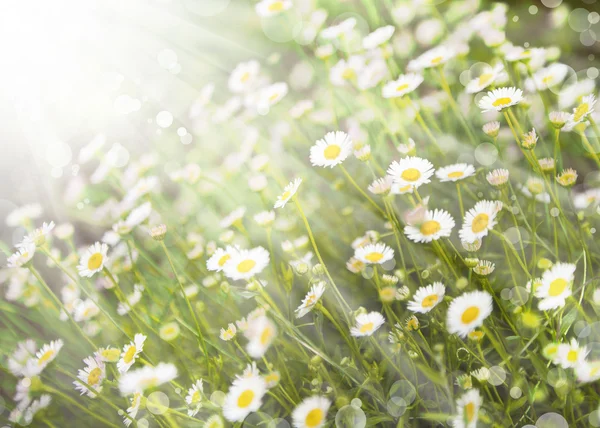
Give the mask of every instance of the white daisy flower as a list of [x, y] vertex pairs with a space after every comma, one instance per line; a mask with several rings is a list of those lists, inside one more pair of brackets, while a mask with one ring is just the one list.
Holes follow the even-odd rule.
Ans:
[[30, 377], [40, 374], [57, 356], [64, 344], [64, 343], [60, 338], [42, 346], [33, 359], [29, 360], [25, 369], [25, 376]]
[[466, 178], [471, 176], [475, 174], [475, 169], [473, 165], [468, 164], [464, 163], [459, 163], [436, 169], [436, 177], [442, 182], [446, 182], [450, 181], [455, 182]]
[[304, 116], [305, 114], [314, 109], [314, 102], [311, 100], [299, 100], [289, 111], [290, 116], [294, 119], [298, 119]]
[[133, 307], [138, 304], [142, 297], [142, 293], [145, 287], [141, 284], [135, 284], [133, 293], [127, 295], [124, 302], [119, 302], [117, 309], [117, 313], [122, 316], [130, 312]]
[[325, 290], [325, 281], [321, 281], [316, 284], [312, 286], [309, 292], [308, 292], [303, 300], [301, 305], [295, 310], [296, 314], [296, 318], [300, 318], [304, 316], [311, 311], [318, 302]]
[[387, 63], [382, 59], [378, 58], [370, 61], [360, 72], [357, 79], [357, 87], [361, 90], [365, 90], [370, 89], [376, 86], [385, 78], [389, 76], [389, 71]]
[[231, 247], [228, 247], [227, 250], [221, 248], [217, 248], [211, 257], [207, 261], [207, 269], [210, 271], [214, 271], [219, 272], [223, 270], [226, 263], [231, 257], [230, 251]]
[[134, 336], [134, 340], [128, 344], [124, 346], [121, 355], [121, 357], [117, 364], [117, 367], [120, 373], [123, 373], [128, 371], [130, 367], [134, 364], [140, 353], [143, 351], [144, 343], [147, 337], [144, 335], [139, 333]]
[[444, 46], [438, 46], [421, 54], [418, 58], [411, 60], [407, 66], [407, 70], [412, 72], [443, 65], [448, 61], [456, 56], [456, 53], [448, 47]]
[[576, 339], [571, 339], [570, 344], [560, 344], [558, 347], [555, 363], [566, 369], [567, 368], [571, 368], [581, 364], [584, 362], [587, 355], [590, 351], [584, 346], [580, 346]]
[[383, 243], [376, 243], [374, 244], [370, 244], [364, 245], [355, 249], [354, 257], [360, 261], [367, 264], [382, 264], [394, 258], [394, 250], [390, 247]]
[[347, 133], [340, 131], [326, 133], [324, 138], [317, 141], [310, 149], [310, 161], [313, 166], [329, 167], [332, 168], [337, 165], [342, 163], [352, 152], [352, 142]]
[[121, 351], [117, 348], [108, 347], [106, 348], [100, 348], [96, 351], [94, 355], [99, 359], [104, 362], [109, 362], [114, 363], [119, 360]]
[[502, 87], [489, 92], [479, 101], [478, 105], [482, 112], [483, 113], [490, 111], [497, 111], [499, 112], [506, 108], [516, 105], [523, 100], [523, 91], [514, 87]]
[[459, 236], [461, 240], [471, 243], [486, 236], [491, 229], [496, 225], [496, 217], [498, 213], [502, 208], [502, 202], [498, 201], [491, 201], [483, 200], [476, 203], [476, 205], [466, 213], [461, 230], [459, 232]]
[[331, 83], [335, 86], [343, 87], [348, 85], [349, 82], [356, 81], [358, 77], [364, 69], [366, 64], [366, 61], [364, 57], [359, 55], [353, 55], [346, 59], [341, 59], [330, 69], [329, 76]]
[[262, 399], [267, 390], [265, 380], [259, 376], [254, 376], [241, 379], [233, 383], [228, 392], [224, 400], [223, 407], [223, 415], [228, 421], [235, 422], [241, 422], [252, 412], [258, 411], [262, 404]]
[[229, 323], [227, 329], [221, 328], [220, 330], [220, 334], [219, 336], [221, 340], [228, 341], [236, 337], [236, 328], [234, 324], [233, 323]]
[[278, 82], [264, 88], [260, 90], [257, 101], [256, 105], [259, 110], [263, 110], [267, 109], [276, 104], [287, 95], [288, 91], [288, 87], [287, 83], [283, 82]]
[[235, 280], [249, 279], [263, 271], [269, 264], [270, 259], [268, 251], [260, 246], [249, 250], [245, 249], [231, 248], [228, 250], [230, 257], [225, 263], [223, 270], [224, 274], [229, 278]]
[[583, 361], [575, 366], [574, 370], [578, 381], [584, 383], [593, 382], [600, 379], [600, 360], [595, 360], [593, 361]]
[[291, 8], [292, 4], [291, 0], [263, 0], [255, 5], [255, 9], [258, 15], [262, 17], [269, 17], [277, 15]]
[[582, 100], [577, 107], [573, 109], [573, 114], [570, 121], [576, 124], [581, 122], [585, 119], [592, 113], [594, 112], [594, 107], [597, 100], [593, 94], [591, 94], [582, 98]]
[[225, 426], [221, 418], [218, 414], [214, 414], [206, 420], [202, 428], [225, 428]]
[[405, 235], [414, 242], [421, 243], [428, 243], [434, 240], [438, 240], [442, 237], [449, 237], [456, 223], [448, 211], [436, 209], [432, 211], [430, 210], [425, 211], [422, 221], [416, 225], [410, 224], [404, 227], [404, 231]]
[[248, 339], [246, 350], [249, 356], [257, 359], [262, 357], [266, 352], [277, 336], [277, 327], [267, 316], [261, 316], [252, 319], [248, 318], [248, 325], [244, 332], [245, 337]]
[[384, 176], [386, 177], [376, 179], [368, 186], [368, 190], [372, 193], [378, 195], [384, 195], [388, 194], [391, 190], [393, 183], [393, 179], [389, 176]]
[[196, 415], [199, 411], [202, 405], [203, 387], [203, 383], [202, 379], [198, 379], [188, 390], [188, 393], [185, 399], [188, 406], [188, 416], [192, 417]]
[[[297, 178], [284, 187], [284, 192], [278, 196], [274, 208], [283, 208], [287, 203], [296, 193], [299, 187], [302, 182], [302, 178]], [[312, 148], [311, 150], [311, 157], [312, 155]]]
[[43, 212], [42, 208], [40, 204], [35, 203], [33, 204], [27, 204], [17, 208], [12, 211], [7, 215], [6, 220], [6, 225], [10, 227], [15, 227], [21, 225], [27, 225], [33, 220], [40, 217]]
[[160, 362], [156, 367], [146, 366], [142, 368], [130, 371], [121, 375], [119, 379], [119, 388], [121, 395], [126, 396], [138, 392], [143, 392], [144, 390], [156, 387], [171, 381], [177, 377], [177, 369], [173, 364]]
[[549, 310], [564, 306], [568, 297], [572, 295], [572, 284], [574, 280], [574, 273], [576, 269], [575, 264], [567, 263], [556, 263], [549, 269], [544, 272], [541, 279], [541, 285], [536, 288], [535, 293], [540, 302], [537, 303], [540, 310]]
[[355, 326], [350, 329], [351, 335], [355, 337], [370, 336], [382, 326], [385, 322], [385, 318], [378, 312], [374, 311], [369, 313], [362, 313], [357, 316], [355, 322]]
[[130, 404], [126, 411], [130, 418], [124, 416], [123, 421], [124, 425], [128, 427], [131, 425], [133, 419], [137, 416], [143, 395], [141, 391], [137, 391], [133, 393], [133, 394], [130, 400]]
[[242, 220], [246, 212], [246, 207], [242, 206], [237, 208], [230, 213], [222, 219], [219, 223], [220, 227], [227, 228], [233, 225]]
[[36, 247], [35, 244], [31, 243], [22, 245], [15, 253], [8, 257], [7, 262], [7, 268], [19, 268], [23, 266], [31, 260], [35, 254]]
[[390, 40], [395, 31], [395, 27], [390, 25], [378, 28], [363, 38], [362, 45], [364, 49], [369, 50], [374, 49]]
[[486, 179], [490, 185], [497, 187], [504, 185], [508, 182], [509, 174], [509, 169], [496, 169], [491, 171], [486, 175]]
[[567, 65], [559, 63], [554, 63], [545, 68], [538, 70], [533, 76], [533, 78], [526, 79], [525, 84], [526, 89], [531, 92], [542, 91], [560, 84], [564, 80], [570, 68]]
[[485, 260], [480, 260], [476, 263], [478, 264], [472, 268], [475, 273], [482, 276], [486, 276], [492, 273], [495, 269], [495, 265], [493, 262]]
[[86, 250], [80, 259], [79, 265], [77, 267], [80, 276], [85, 277], [91, 277], [96, 273], [102, 270], [107, 260], [108, 244], [96, 242]]
[[238, 64], [229, 77], [228, 84], [229, 90], [234, 93], [241, 93], [250, 91], [255, 87], [260, 71], [260, 65], [256, 60], [250, 61]]
[[387, 171], [387, 174], [391, 176], [396, 184], [403, 186], [412, 186], [413, 188], [417, 188], [422, 185], [430, 182], [429, 178], [434, 174], [433, 164], [426, 159], [418, 157], [406, 157], [398, 161], [392, 162]]
[[10, 356], [8, 360], [8, 367], [11, 373], [16, 376], [23, 376], [23, 371], [26, 367], [29, 360], [35, 356], [37, 349], [35, 342], [30, 339], [18, 343], [16, 349]]
[[356, 18], [351, 17], [347, 19], [336, 25], [331, 26], [322, 30], [321, 33], [321, 37], [326, 40], [330, 40], [349, 35], [349, 34], [355, 27], [357, 22]]
[[389, 82], [385, 84], [382, 90], [382, 96], [385, 98], [393, 98], [402, 97], [407, 94], [413, 92], [424, 80], [423, 76], [418, 74], [410, 73], [409, 74], [401, 75], [394, 81]]
[[327, 413], [331, 405], [331, 401], [325, 397], [319, 396], [313, 396], [304, 399], [301, 403], [296, 406], [292, 413], [292, 420], [294, 428], [320, 428], [325, 425]]
[[99, 314], [100, 310], [94, 301], [90, 299], [86, 299], [84, 300], [76, 300], [73, 305], [73, 318], [76, 322], [80, 322], [89, 320]]
[[445, 286], [440, 282], [434, 282], [434, 283], [418, 289], [413, 296], [412, 300], [408, 304], [408, 309], [414, 312], [421, 313], [426, 313], [430, 311], [443, 300], [445, 293]]
[[471, 332], [482, 325], [484, 320], [491, 314], [493, 308], [491, 295], [484, 291], [466, 292], [453, 300], [448, 308], [447, 317], [447, 328], [450, 334], [457, 334], [463, 338]]
[[50, 223], [43, 222], [42, 227], [38, 228], [31, 232], [23, 238], [22, 242], [17, 245], [17, 247], [25, 247], [32, 244], [38, 247], [43, 246], [46, 242], [51, 233], [55, 226], [55, 224], [52, 220]]
[[487, 67], [479, 77], [473, 79], [467, 84], [466, 88], [466, 92], [470, 94], [477, 93], [483, 90], [487, 87], [493, 84], [500, 76], [503, 72], [503, 64], [498, 64], [493, 67]]
[[476, 428], [478, 419], [479, 410], [483, 401], [479, 392], [477, 389], [470, 389], [458, 399], [456, 403], [457, 410], [457, 414], [452, 421], [452, 426], [455, 428]]
[[86, 368], [78, 370], [78, 379], [82, 382], [74, 381], [73, 383], [81, 395], [86, 394], [91, 398], [95, 398], [97, 394], [102, 391], [102, 383], [106, 375], [104, 362], [99, 358], [92, 356], [93, 357], [88, 357], [83, 360], [86, 365]]

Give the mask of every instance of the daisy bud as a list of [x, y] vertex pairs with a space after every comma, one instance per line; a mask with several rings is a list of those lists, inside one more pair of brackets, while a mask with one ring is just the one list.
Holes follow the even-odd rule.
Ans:
[[382, 288], [379, 292], [379, 294], [380, 300], [384, 303], [390, 303], [396, 300], [396, 289], [391, 286], [390, 286]]
[[506, 169], [496, 169], [486, 174], [486, 179], [490, 185], [496, 187], [500, 187], [507, 183], [509, 176], [509, 171]]
[[357, 159], [364, 162], [368, 161], [371, 157], [371, 149], [369, 145], [365, 145], [359, 149], [354, 151], [354, 154]]
[[531, 129], [533, 130], [528, 133], [524, 134], [521, 141], [521, 145], [524, 149], [529, 150], [530, 150], [534, 149], [537, 143], [538, 139], [535, 129]]
[[309, 265], [308, 264], [304, 262], [300, 262], [295, 265], [295, 270], [298, 275], [303, 275], [307, 273], [309, 269]]
[[[230, 290], [230, 285], [228, 282], [224, 281], [220, 283], [220, 289], [223, 293], [228, 294]], [[250, 283], [247, 287], [248, 289], [252, 289], [254, 287], [254, 283]]]
[[161, 224], [151, 228], [149, 233], [152, 238], [157, 241], [161, 241], [164, 240], [167, 231], [167, 227], [165, 224]]
[[311, 358], [310, 363], [311, 365], [316, 366], [320, 365], [322, 363], [322, 359], [320, 356], [316, 355]]
[[456, 287], [460, 290], [461, 290], [467, 287], [469, 283], [468, 279], [464, 277], [460, 277], [462, 278], [458, 278], [455, 284]]
[[546, 258], [542, 257], [538, 259], [537, 266], [540, 269], [544, 270], [549, 269], [553, 265], [552, 261]]
[[406, 320], [406, 327], [409, 331], [412, 330], [418, 330], [419, 328], [419, 322], [416, 316], [413, 315]]
[[549, 119], [551, 123], [554, 127], [556, 129], [562, 129], [565, 125], [569, 119], [570, 115], [570, 114], [565, 112], [559, 111], [554, 111], [549, 114]]
[[564, 170], [556, 177], [557, 182], [562, 186], [565, 187], [569, 187], [575, 184], [578, 176], [577, 172], [573, 169], [569, 168]]
[[525, 327], [533, 330], [537, 330], [539, 327], [541, 323], [541, 321], [540, 317], [536, 314], [530, 311], [526, 311], [521, 314], [521, 321]]
[[480, 382], [485, 382], [489, 379], [490, 375], [490, 370], [485, 367], [481, 367], [481, 368], [470, 373], [473, 377], [474, 377]]
[[381, 279], [384, 284], [388, 286], [393, 286], [397, 284], [399, 280], [398, 277], [397, 277], [393, 275], [383, 274]]
[[496, 121], [492, 121], [485, 124], [482, 129], [485, 134], [492, 138], [496, 138], [498, 135], [500, 126], [500, 122]]
[[468, 338], [471, 340], [476, 341], [480, 341], [484, 336], [484, 332], [480, 330], [474, 330], [468, 334]]
[[317, 264], [313, 267], [312, 271], [314, 275], [320, 275], [324, 274], [325, 271], [323, 265], [319, 264]]
[[401, 301], [405, 300], [409, 297], [410, 293], [410, 289], [406, 286], [403, 286], [399, 288], [396, 293], [396, 298]]
[[478, 251], [481, 247], [482, 243], [482, 239], [476, 239], [475, 241], [471, 243], [463, 240], [462, 239], [461, 244], [465, 250], [470, 252], [474, 252]]
[[543, 159], [539, 159], [538, 163], [542, 171], [547, 173], [552, 172], [554, 171], [555, 167], [555, 163], [554, 159], [550, 158], [541, 158]]
[[477, 258], [465, 258], [464, 261], [466, 266], [470, 268], [472, 268], [476, 267], [479, 262], [479, 259]]
[[415, 351], [409, 350], [408, 352], [408, 356], [412, 359], [416, 359], [420, 357], [419, 356]]
[[167, 341], [171, 341], [177, 338], [180, 333], [180, 329], [179, 325], [175, 322], [171, 322], [162, 326], [159, 331], [159, 335], [163, 340]]
[[343, 396], [339, 396], [335, 401], [335, 404], [338, 409], [348, 405], [349, 403], [349, 401], [347, 397]]
[[334, 52], [334, 48], [331, 44], [327, 44], [319, 47], [315, 50], [315, 56], [320, 59], [325, 60], [332, 56]]
[[473, 271], [479, 275], [483, 276], [487, 276], [493, 272], [495, 268], [495, 264], [489, 261], [484, 260], [480, 260], [474, 268], [473, 266]]

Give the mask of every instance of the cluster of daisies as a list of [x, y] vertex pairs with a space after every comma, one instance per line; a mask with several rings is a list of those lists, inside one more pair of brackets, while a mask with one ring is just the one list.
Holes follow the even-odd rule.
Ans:
[[[42, 222], [45, 212], [40, 204], [26, 204], [11, 211], [4, 220], [16, 238], [0, 276], [4, 289], [3, 324], [18, 327], [2, 349], [15, 380], [9, 421], [24, 426], [51, 416], [50, 402], [93, 424], [219, 427], [285, 419], [296, 428], [335, 426], [421, 426], [438, 422], [469, 428], [501, 418], [513, 427], [536, 423], [536, 415], [550, 407], [573, 426], [592, 424], [600, 398], [591, 383], [600, 379], [600, 355], [593, 345], [594, 322], [600, 310], [600, 288], [594, 282], [600, 249], [593, 238], [600, 213], [597, 83], [589, 74], [582, 78], [560, 60], [560, 49], [513, 45], [506, 37], [507, 9], [502, 3], [478, 12], [479, 1], [446, 2], [441, 11], [420, 1], [363, 2], [372, 28], [354, 16], [331, 17], [327, 10], [290, 0], [259, 0], [253, 7], [265, 27], [278, 19], [303, 17], [294, 29], [299, 57], [290, 69], [281, 54], [272, 54], [266, 62], [283, 70], [272, 74], [260, 61], [250, 58], [234, 66], [221, 90], [213, 82], [202, 87], [182, 123], [203, 141], [217, 141], [216, 150], [207, 150], [204, 142], [180, 152], [146, 151], [123, 167], [107, 135], [98, 135], [81, 149], [77, 160], [81, 172], [71, 177], [63, 192], [65, 205], [79, 211], [78, 220], [88, 218], [94, 229], [77, 234], [73, 222]], [[473, 43], [485, 47], [486, 64], [470, 55]], [[37, 348], [35, 334], [61, 337]]]

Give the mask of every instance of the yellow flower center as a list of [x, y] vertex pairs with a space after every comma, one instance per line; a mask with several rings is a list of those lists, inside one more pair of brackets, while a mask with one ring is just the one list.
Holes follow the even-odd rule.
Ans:
[[589, 109], [589, 104], [587, 103], [583, 103], [577, 107], [575, 111], [573, 116], [573, 120], [574, 122], [578, 122], [588, 113]]
[[163, 330], [163, 334], [166, 335], [170, 335], [174, 333], [175, 332], [175, 328], [171, 326], [164, 329]]
[[490, 82], [493, 77], [493, 74], [491, 73], [485, 73], [481, 75], [480, 75], [478, 80], [478, 84], [481, 86], [485, 86], [486, 85]]
[[118, 359], [119, 353], [120, 353], [118, 349], [106, 349], [101, 352], [102, 357], [110, 361], [115, 361]]
[[136, 351], [136, 347], [132, 345], [133, 346], [130, 346], [123, 357], [123, 361], [127, 364], [129, 364], [133, 359], [135, 355]]
[[102, 374], [102, 372], [100, 368], [96, 367], [96, 368], [92, 369], [89, 374], [87, 380], [87, 384], [91, 386], [96, 385], [99, 381]]
[[472, 402], [470, 402], [466, 404], [464, 410], [467, 421], [470, 422], [474, 419], [475, 413], [475, 404]]
[[372, 330], [374, 326], [374, 324], [373, 322], [369, 322], [367, 323], [362, 325], [359, 330], [362, 333], [366, 333]]
[[550, 84], [554, 79], [554, 76], [552, 75], [547, 75], [549, 76], [545, 76], [542, 80], [542, 82], [546, 85]]
[[350, 68], [346, 68], [342, 73], [342, 78], [347, 80], [352, 79], [355, 75], [355, 71]]
[[428, 236], [433, 235], [441, 230], [441, 226], [440, 223], [434, 220], [428, 220], [424, 222], [423, 222], [420, 228], [421, 233], [426, 236]]
[[51, 349], [47, 351], [39, 358], [38, 363], [38, 365], [42, 365], [43, 364], [49, 360], [54, 356], [55, 352], [55, 351]]
[[274, 93], [269, 97], [269, 101], [272, 102], [276, 100], [279, 96], [279, 93]]
[[371, 262], [375, 263], [379, 261], [384, 257], [382, 253], [377, 252], [373, 252], [366, 255], [365, 258], [366, 259]]
[[243, 84], [244, 83], [249, 80], [250, 76], [250, 73], [246, 71], [240, 76], [240, 80]]
[[433, 294], [426, 297], [422, 300], [421, 305], [424, 308], [429, 308], [434, 306], [437, 302], [439, 298], [437, 294]]
[[244, 391], [243, 391], [238, 398], [237, 403], [238, 407], [241, 408], [245, 408], [249, 406], [252, 402], [255, 395], [253, 391], [249, 389]]
[[558, 278], [551, 282], [548, 293], [550, 297], [555, 297], [561, 295], [564, 291], [568, 285], [568, 283], [565, 279], [561, 278]]
[[158, 379], [157, 377], [150, 377], [152, 378], [142, 379], [140, 382], [140, 386], [144, 389], [151, 388], [157, 385], [159, 380]]
[[396, 91], [399, 92], [406, 90], [409, 86], [409, 85], [405, 83], [405, 84], [398, 85], [396, 88]]
[[512, 101], [513, 100], [509, 97], [502, 97], [497, 99], [491, 104], [495, 107], [501, 107], [509, 105]]
[[201, 396], [199, 391], [197, 390], [193, 393], [191, 401], [194, 403], [201, 401]]
[[475, 306], [471, 306], [464, 311], [461, 317], [461, 321], [465, 324], [469, 324], [475, 320], [478, 316], [480, 312], [480, 311], [479, 307]]
[[305, 421], [305, 426], [310, 428], [318, 426], [322, 421], [323, 419], [323, 412], [321, 409], [317, 408], [312, 410], [307, 414]]
[[291, 191], [287, 191], [285, 192], [281, 195], [281, 199], [283, 200], [287, 200], [290, 196]]
[[578, 357], [578, 352], [575, 350], [570, 350], [567, 355], [567, 360], [570, 362], [576, 362]]
[[218, 264], [221, 268], [231, 257], [229, 254], [225, 254], [219, 259]]
[[431, 60], [431, 64], [436, 65], [440, 63], [443, 59], [443, 56], [440, 56], [436, 57]]
[[103, 260], [103, 257], [101, 253], [94, 253], [88, 260], [87, 266], [88, 265], [88, 270], [96, 270], [100, 268], [102, 264]]
[[284, 5], [282, 1], [275, 1], [268, 6], [268, 10], [271, 12], [278, 12], [283, 10]]
[[479, 233], [483, 231], [488, 227], [489, 221], [489, 217], [488, 215], [484, 213], [480, 213], [473, 219], [471, 228], [474, 233]]
[[271, 373], [266, 376], [265, 377], [265, 381], [268, 383], [277, 382], [279, 379], [279, 375], [276, 373]]
[[421, 173], [418, 169], [414, 168], [408, 168], [401, 173], [401, 177], [406, 181], [412, 182], [416, 181], [421, 177]]
[[268, 327], [263, 330], [263, 331], [260, 338], [260, 342], [262, 345], [266, 345], [272, 336], [272, 332], [270, 327]]
[[462, 171], [455, 171], [448, 174], [448, 178], [459, 178], [464, 176], [464, 172]]
[[326, 147], [323, 153], [325, 158], [328, 160], [333, 160], [337, 158], [341, 152], [341, 147], [335, 144], [333, 144]]
[[250, 271], [256, 264], [256, 262], [250, 258], [239, 263], [237, 267], [238, 272], [242, 273], [246, 273]]

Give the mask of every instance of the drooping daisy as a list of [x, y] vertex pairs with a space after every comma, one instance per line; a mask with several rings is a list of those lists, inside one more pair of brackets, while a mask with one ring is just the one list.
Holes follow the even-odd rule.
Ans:
[[484, 320], [491, 314], [493, 308], [491, 295], [484, 291], [466, 292], [453, 300], [448, 308], [447, 319], [447, 328], [450, 334], [456, 333], [462, 338], [466, 337], [469, 333], [482, 325]]
[[44, 222], [42, 227], [36, 229], [25, 236], [20, 244], [16, 245], [18, 247], [28, 246], [26, 245], [33, 244], [39, 247], [43, 246], [46, 242], [55, 226], [55, 223], [52, 221], [49, 223]]
[[235, 280], [249, 279], [261, 272], [270, 262], [269, 252], [261, 246], [248, 250], [244, 249], [231, 248], [229, 251], [230, 257], [225, 263], [223, 270], [224, 274], [229, 278]]
[[229, 323], [227, 329], [221, 328], [219, 338], [220, 336], [221, 340], [228, 341], [236, 337], [236, 329], [235, 324], [231, 323]]
[[246, 212], [246, 207], [242, 206], [237, 208], [224, 217], [219, 223], [220, 227], [227, 228], [233, 225], [239, 224], [243, 218]]
[[370, 244], [364, 245], [355, 249], [354, 257], [360, 261], [364, 263], [371, 264], [382, 264], [394, 258], [394, 250], [390, 247], [380, 242], [381, 243]]
[[[282, 194], [278, 196], [274, 208], [283, 208], [286, 204], [296, 193], [299, 187], [302, 182], [302, 178], [296, 178], [291, 182], [287, 185], [286, 185]], [[311, 150], [311, 157], [312, 155], [312, 148]]]
[[355, 326], [350, 329], [351, 335], [355, 337], [370, 336], [382, 326], [385, 322], [385, 318], [378, 312], [373, 311], [369, 313], [362, 313], [357, 316], [355, 322]]
[[555, 362], [564, 368], [571, 368], [576, 366], [584, 362], [587, 355], [590, 351], [588, 350], [586, 346], [580, 346], [576, 339], [571, 339], [570, 344], [560, 344], [558, 348]]
[[395, 30], [395, 26], [388, 25], [386, 26], [378, 28], [366, 36], [364, 38], [362, 42], [363, 48], [367, 50], [375, 49], [377, 47], [387, 42], [392, 36]]
[[224, 400], [223, 407], [223, 415], [228, 421], [237, 422], [243, 421], [250, 413], [258, 411], [262, 404], [262, 399], [267, 390], [265, 380], [259, 376], [253, 376], [240, 379], [233, 383], [228, 392]]
[[117, 367], [120, 373], [127, 372], [131, 366], [132, 366], [139, 355], [143, 350], [145, 339], [146, 341], [146, 336], [139, 333], [134, 336], [134, 340], [128, 344], [124, 346], [121, 355], [121, 357], [117, 364]]
[[107, 260], [108, 244], [96, 242], [86, 250], [80, 259], [79, 265], [77, 267], [80, 276], [85, 277], [91, 277], [96, 273], [102, 270]]
[[64, 344], [64, 343], [60, 338], [42, 346], [33, 359], [29, 360], [25, 372], [26, 376], [29, 377], [40, 374], [57, 356]]
[[407, 67], [407, 71], [417, 71], [429, 68], [441, 66], [457, 55], [451, 48], [444, 46], [438, 46], [422, 54], [417, 58], [410, 61]]
[[421, 313], [426, 313], [430, 311], [441, 302], [445, 294], [445, 286], [440, 282], [434, 282], [434, 283], [418, 289], [413, 296], [412, 300], [408, 304], [408, 309], [414, 312]]
[[80, 322], [89, 320], [99, 314], [100, 309], [93, 300], [89, 299], [82, 300], [78, 299], [73, 303], [73, 318], [76, 322]]
[[528, 78], [525, 82], [526, 89], [531, 92], [538, 91], [542, 91], [560, 84], [564, 80], [570, 68], [566, 65], [561, 63], [553, 63], [547, 67], [539, 70], [533, 75], [533, 78]]
[[32, 243], [21, 246], [15, 253], [8, 257], [7, 262], [7, 268], [17, 268], [21, 267], [27, 263], [32, 259], [35, 254], [36, 246]]
[[564, 306], [568, 297], [572, 295], [572, 284], [574, 280], [574, 273], [576, 268], [575, 264], [567, 263], [557, 263], [543, 273], [541, 281], [541, 285], [536, 288], [535, 293], [536, 297], [540, 299], [537, 306], [541, 310], [549, 310]]
[[97, 394], [102, 391], [102, 383], [105, 377], [105, 363], [99, 358], [92, 356], [93, 357], [88, 357], [83, 360], [86, 365], [84, 369], [78, 371], [78, 379], [82, 382], [76, 381], [73, 382], [76, 389], [80, 391], [81, 395], [86, 394], [91, 398], [95, 398]]
[[582, 98], [582, 100], [578, 106], [573, 109], [573, 114], [570, 120], [574, 123], [579, 123], [586, 119], [590, 114], [594, 112], [594, 107], [597, 100], [593, 94], [591, 94]]
[[417, 188], [423, 184], [426, 184], [430, 182], [429, 178], [434, 174], [433, 164], [426, 159], [418, 157], [406, 157], [398, 161], [392, 162], [387, 171], [387, 174], [390, 175], [395, 183], [401, 186], [412, 186], [413, 188]]
[[560, 174], [556, 176], [556, 181], [562, 186], [567, 187], [571, 186], [575, 184], [578, 176], [577, 171], [571, 168], [566, 168], [568, 169], [562, 170]]
[[452, 422], [453, 428], [476, 428], [478, 419], [478, 415], [482, 402], [481, 395], [477, 389], [471, 389], [461, 396], [456, 403], [457, 413]]
[[325, 397], [319, 396], [313, 396], [304, 399], [294, 410], [292, 413], [292, 419], [294, 428], [320, 428], [325, 425], [327, 413], [331, 405], [331, 401]]
[[426, 210], [422, 221], [418, 224], [410, 224], [404, 227], [404, 231], [405, 235], [414, 242], [421, 243], [427, 243], [441, 238], [442, 237], [449, 237], [455, 225], [455, 221], [447, 211], [437, 209], [435, 210]]
[[194, 417], [199, 411], [202, 405], [203, 387], [203, 383], [202, 379], [198, 379], [188, 390], [188, 393], [185, 400], [188, 406], [188, 416]]
[[408, 74], [399, 76], [395, 81], [392, 81], [385, 84], [382, 90], [382, 96], [385, 98], [393, 98], [402, 97], [407, 94], [413, 92], [424, 80], [423, 76], [418, 74], [410, 73]]
[[385, 195], [389, 193], [392, 187], [393, 179], [388, 175], [384, 176], [386, 177], [376, 179], [368, 186], [368, 190], [372, 193], [378, 195]]
[[311, 311], [318, 302], [325, 290], [325, 281], [320, 281], [320, 282], [312, 286], [310, 290], [306, 295], [302, 302], [302, 304], [295, 310], [296, 314], [296, 318], [300, 318], [304, 316]]
[[267, 388], [271, 389], [272, 388], [278, 385], [281, 378], [280, 373], [277, 371], [271, 371], [271, 372], [263, 376], [263, 378], [265, 381]]
[[483, 200], [476, 203], [476, 205], [466, 213], [461, 230], [459, 232], [460, 239], [467, 242], [473, 242], [486, 236], [496, 223], [496, 217], [498, 213], [502, 208], [503, 204], [499, 201], [491, 201]]
[[583, 361], [575, 366], [574, 370], [576, 375], [579, 382], [584, 383], [593, 382], [600, 379], [600, 360], [593, 361]]
[[466, 88], [466, 92], [470, 94], [476, 93], [482, 91], [487, 87], [493, 84], [495, 81], [503, 71], [503, 64], [498, 64], [493, 67], [487, 67], [479, 77], [473, 79], [467, 84]]
[[446, 182], [450, 181], [455, 182], [466, 178], [471, 176], [475, 173], [475, 169], [473, 165], [468, 164], [464, 163], [459, 163], [437, 169], [435, 174], [438, 179], [442, 182]]
[[122, 374], [119, 379], [119, 388], [121, 395], [126, 396], [138, 392], [142, 392], [148, 389], [156, 387], [171, 381], [177, 377], [177, 369], [173, 364], [160, 362], [156, 367], [148, 366], [127, 372]]
[[35, 356], [37, 348], [35, 342], [30, 339], [18, 343], [16, 349], [10, 356], [8, 360], [8, 367], [11, 373], [16, 376], [23, 376], [23, 371], [26, 367], [27, 363], [31, 358]]
[[140, 407], [141, 401], [143, 396], [142, 392], [136, 391], [138, 392], [134, 392], [130, 400], [130, 404], [127, 410], [127, 415], [130, 417], [124, 416], [123, 421], [124, 425], [128, 427], [131, 425], [132, 421], [136, 417]]
[[490, 111], [501, 111], [506, 108], [516, 105], [523, 99], [523, 94], [522, 90], [514, 87], [502, 87], [489, 92], [479, 101], [478, 105], [483, 113]]
[[352, 152], [352, 142], [347, 133], [340, 131], [326, 133], [324, 138], [317, 141], [310, 149], [310, 161], [313, 166], [329, 167], [332, 168], [337, 165], [342, 163]]
[[486, 276], [490, 274], [494, 271], [496, 265], [492, 262], [487, 260], [478, 260], [477, 265], [472, 268], [475, 273], [482, 276]]
[[99, 359], [104, 362], [109, 362], [114, 363], [118, 361], [120, 357], [121, 351], [117, 348], [108, 347], [106, 348], [100, 348], [95, 352], [95, 356]]
[[245, 337], [249, 340], [246, 349], [249, 356], [253, 358], [261, 358], [266, 352], [277, 336], [277, 327], [269, 318], [263, 315], [256, 318], [248, 318], [248, 325], [244, 332]]
[[271, 17], [291, 8], [293, 3], [289, 0], [263, 0], [255, 5], [255, 9], [258, 15], [262, 17]]

